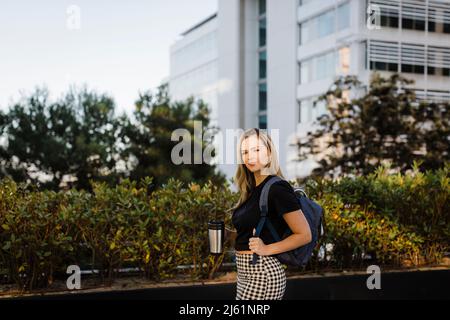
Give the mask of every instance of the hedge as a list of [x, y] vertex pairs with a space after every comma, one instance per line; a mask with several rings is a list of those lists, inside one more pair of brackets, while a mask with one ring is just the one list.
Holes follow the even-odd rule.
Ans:
[[[158, 281], [179, 276], [183, 272], [192, 279], [213, 278], [224, 262], [232, 259], [229, 251], [217, 257], [208, 254], [207, 222], [217, 216], [225, 218], [226, 225], [231, 228], [231, 216], [224, 213], [237, 201], [238, 195], [225, 186], [216, 186], [209, 182], [202, 186], [192, 183], [186, 186], [173, 178], [160, 189], [150, 191], [151, 177], [138, 183], [125, 180], [113, 188], [101, 183], [94, 183], [93, 193], [74, 190], [56, 192], [44, 191], [6, 179], [0, 181], [0, 272], [3, 282], [16, 283], [22, 290], [50, 286], [56, 279], [67, 279], [66, 268], [74, 263], [85, 270], [99, 270], [98, 279], [109, 284], [119, 275], [118, 270], [125, 267], [137, 268], [142, 276]], [[361, 266], [370, 257], [372, 263], [399, 265], [418, 265], [438, 262], [449, 247], [449, 186], [448, 167], [438, 171], [423, 173], [415, 172], [405, 175], [390, 175], [381, 169], [372, 175], [355, 178], [345, 178], [338, 181], [319, 180], [309, 181], [305, 187], [308, 194], [325, 208], [326, 233], [308, 268], [316, 270], [323, 267], [343, 268]], [[185, 271], [178, 270], [179, 265], [193, 265]], [[227, 238], [226, 247], [231, 250], [233, 243]]]
[[[417, 165], [409, 174], [388, 174], [389, 167], [380, 167], [372, 174], [365, 176], [351, 178], [347, 177], [334, 181], [320, 179], [308, 181], [306, 188], [309, 192], [309, 196], [317, 199], [327, 210], [327, 219], [330, 231], [324, 241], [337, 246], [335, 250], [335, 261], [342, 262], [345, 256], [348, 265], [360, 260], [360, 256], [368, 252], [382, 262], [397, 264], [404, 262], [415, 265], [438, 263], [450, 247], [450, 208], [449, 165], [437, 171], [420, 172]], [[355, 251], [350, 261], [350, 251]]]

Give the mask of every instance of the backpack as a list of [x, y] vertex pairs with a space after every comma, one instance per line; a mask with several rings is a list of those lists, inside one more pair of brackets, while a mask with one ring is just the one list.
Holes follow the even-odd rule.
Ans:
[[[317, 244], [319, 239], [324, 233], [323, 220], [323, 209], [319, 204], [308, 198], [303, 189], [296, 187], [294, 191], [296, 195], [302, 211], [310, 227], [312, 238], [310, 243], [292, 250], [275, 255], [281, 263], [286, 265], [304, 267], [307, 263], [312, 255], [313, 251]], [[261, 213], [261, 217], [255, 231], [255, 237], [259, 237], [263, 227], [267, 226], [273, 237], [278, 242], [292, 234], [292, 232], [289, 227], [285, 231], [281, 239], [268, 217], [268, 196], [271, 185], [276, 182], [284, 180], [277, 176], [269, 178], [262, 190], [259, 202]], [[258, 256], [254, 252], [253, 257], [253, 264], [256, 264]]]

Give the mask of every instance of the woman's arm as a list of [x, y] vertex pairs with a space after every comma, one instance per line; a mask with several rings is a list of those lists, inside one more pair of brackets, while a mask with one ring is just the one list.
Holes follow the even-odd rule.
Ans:
[[271, 244], [265, 245], [260, 238], [250, 238], [250, 249], [251, 250], [259, 255], [273, 255], [292, 250], [311, 242], [312, 238], [309, 225], [302, 211], [301, 210], [297, 210], [284, 214], [283, 217], [291, 230], [293, 234], [282, 240]]

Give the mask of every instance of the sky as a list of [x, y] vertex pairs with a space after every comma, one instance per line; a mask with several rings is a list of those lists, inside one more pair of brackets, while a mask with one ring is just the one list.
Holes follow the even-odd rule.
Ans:
[[180, 34], [205, 18], [217, 11], [217, 0], [38, 0], [0, 0], [0, 110], [5, 110], [22, 95], [32, 93], [36, 87], [47, 87], [53, 100], [58, 98], [69, 89], [70, 85], [80, 86], [85, 85], [96, 92], [110, 94], [116, 101], [118, 113], [124, 111], [131, 112], [139, 92], [155, 88], [169, 76], [170, 46], [178, 39]]

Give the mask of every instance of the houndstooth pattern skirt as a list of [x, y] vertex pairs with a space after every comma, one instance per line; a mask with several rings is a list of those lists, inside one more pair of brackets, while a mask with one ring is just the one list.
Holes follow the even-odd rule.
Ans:
[[282, 300], [286, 287], [286, 275], [283, 267], [277, 258], [270, 256], [259, 256], [256, 265], [251, 264], [253, 255], [236, 253], [237, 275], [237, 283], [236, 300]]

